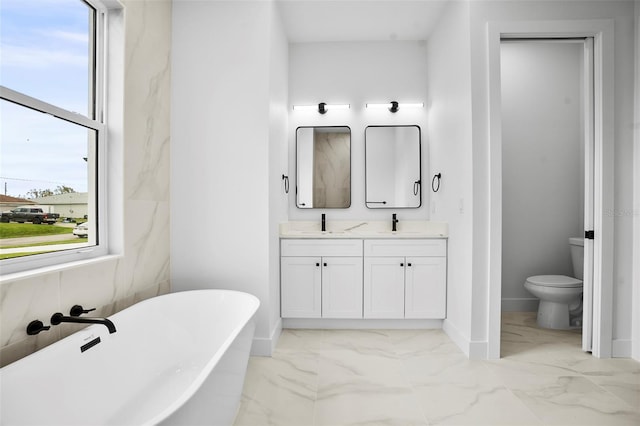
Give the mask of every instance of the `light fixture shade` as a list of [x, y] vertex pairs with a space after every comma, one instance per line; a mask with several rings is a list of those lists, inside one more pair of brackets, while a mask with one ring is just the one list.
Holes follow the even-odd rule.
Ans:
[[400, 103], [396, 101], [392, 101], [388, 103], [367, 103], [366, 106], [367, 109], [388, 109], [390, 112], [395, 113], [403, 108], [420, 108], [424, 107], [424, 103]]
[[342, 109], [342, 110], [346, 109], [350, 109], [350, 104], [329, 104], [325, 105], [326, 110], [327, 109], [336, 110]]
[[367, 103], [366, 106], [367, 109], [387, 109], [391, 107], [391, 103]]
[[293, 110], [296, 111], [317, 111], [318, 107], [317, 105], [293, 105]]
[[329, 110], [339, 110], [350, 109], [350, 104], [327, 104], [323, 102], [316, 105], [293, 105], [293, 111], [316, 111], [321, 114], [325, 114]]

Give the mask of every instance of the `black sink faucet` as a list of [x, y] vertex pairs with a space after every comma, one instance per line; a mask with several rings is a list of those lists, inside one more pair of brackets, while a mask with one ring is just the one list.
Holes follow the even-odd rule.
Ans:
[[321, 215], [321, 231], [324, 232], [326, 231], [326, 216], [323, 212]]
[[399, 221], [398, 220], [395, 213], [393, 213], [392, 216], [392, 232], [396, 232], [397, 231], [397, 227], [396, 226]]
[[112, 321], [105, 318], [87, 317], [65, 316], [60, 312], [53, 314], [50, 321], [52, 325], [58, 325], [61, 323], [73, 323], [96, 324], [101, 324], [106, 326], [110, 334], [116, 333], [116, 328]]

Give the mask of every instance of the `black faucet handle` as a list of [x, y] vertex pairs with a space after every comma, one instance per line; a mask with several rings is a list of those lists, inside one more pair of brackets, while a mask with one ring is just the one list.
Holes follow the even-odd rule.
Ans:
[[81, 305], [74, 305], [70, 310], [70, 316], [76, 317], [81, 315], [95, 310], [97, 308], [93, 308], [85, 310]]
[[39, 320], [34, 320], [29, 323], [27, 327], [26, 331], [28, 335], [36, 335], [40, 333], [41, 331], [45, 331], [50, 329], [50, 326], [44, 326], [43, 322]]

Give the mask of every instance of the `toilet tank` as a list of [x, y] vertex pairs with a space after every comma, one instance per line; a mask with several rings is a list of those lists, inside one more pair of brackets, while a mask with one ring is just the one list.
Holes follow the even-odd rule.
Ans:
[[574, 277], [581, 280], [583, 279], [584, 252], [584, 238], [580, 237], [569, 238]]

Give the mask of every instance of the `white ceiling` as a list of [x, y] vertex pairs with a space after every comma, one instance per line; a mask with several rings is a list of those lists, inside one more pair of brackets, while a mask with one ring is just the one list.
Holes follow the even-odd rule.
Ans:
[[289, 42], [293, 43], [312, 42], [357, 41], [426, 40], [430, 34], [448, 0], [277, 0], [280, 13]]

